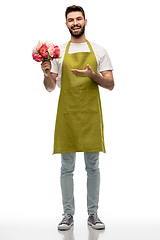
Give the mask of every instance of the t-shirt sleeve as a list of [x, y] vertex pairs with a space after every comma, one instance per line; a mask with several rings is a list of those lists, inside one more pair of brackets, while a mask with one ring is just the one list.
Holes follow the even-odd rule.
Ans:
[[56, 59], [53, 59], [53, 61], [51, 61], [51, 72], [54, 73], [58, 74], [59, 70], [58, 67], [58, 63]]
[[54, 73], [58, 74], [57, 79], [56, 77], [56, 82], [57, 86], [61, 88], [61, 64], [60, 60], [62, 59], [53, 59], [53, 61], [51, 61], [51, 72]]
[[99, 70], [100, 72], [108, 70], [113, 70], [113, 67], [110, 59], [106, 50], [104, 49], [103, 48], [102, 54], [100, 59]]

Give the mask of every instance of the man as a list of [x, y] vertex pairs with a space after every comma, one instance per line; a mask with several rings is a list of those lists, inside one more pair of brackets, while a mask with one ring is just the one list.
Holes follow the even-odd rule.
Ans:
[[[90, 225], [95, 229], [104, 229], [105, 227], [104, 223], [100, 220], [97, 214], [99, 197], [100, 178], [99, 167], [99, 151], [105, 152], [104, 138], [103, 133], [103, 125], [101, 104], [98, 85], [109, 90], [114, 89], [114, 82], [112, 72], [113, 69], [109, 58], [105, 49], [97, 45], [86, 40], [85, 33], [85, 28], [87, 24], [84, 11], [82, 7], [73, 5], [67, 8], [65, 13], [66, 19], [66, 25], [71, 34], [71, 41], [60, 46], [61, 52], [61, 59], [55, 60], [51, 63], [48, 61], [42, 63], [42, 69], [45, 75], [44, 80], [45, 88], [50, 92], [54, 90], [57, 84], [61, 88], [58, 105], [54, 139], [54, 150], [52, 154], [61, 153], [61, 159], [62, 163], [61, 168], [61, 183], [62, 197], [64, 212], [64, 216], [58, 227], [59, 230], [67, 230], [73, 225], [74, 205], [73, 182], [73, 173], [75, 165], [76, 152], [84, 152], [84, 156], [87, 174], [87, 194], [88, 224]], [[47, 74], [44, 72], [47, 68], [51, 71]]]

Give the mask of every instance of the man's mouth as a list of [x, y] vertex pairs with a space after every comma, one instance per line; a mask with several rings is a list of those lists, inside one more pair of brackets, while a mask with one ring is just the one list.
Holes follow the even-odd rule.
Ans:
[[77, 30], [81, 29], [81, 27], [72, 27], [71, 29], [76, 31]]
[[80, 25], [74, 25], [73, 23], [72, 27], [69, 28], [68, 26], [69, 31], [73, 37], [74, 36], [76, 38], [78, 38], [82, 36], [84, 34], [85, 30], [85, 23], [83, 26], [79, 24]]

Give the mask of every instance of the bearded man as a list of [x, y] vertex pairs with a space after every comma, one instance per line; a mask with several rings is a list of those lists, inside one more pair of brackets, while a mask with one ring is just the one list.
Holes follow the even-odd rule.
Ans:
[[[44, 84], [46, 89], [50, 92], [54, 90], [57, 84], [61, 88], [58, 105], [54, 138], [54, 147], [53, 154], [61, 153], [61, 181], [62, 199], [64, 212], [62, 221], [58, 225], [58, 230], [69, 230], [74, 223], [73, 218], [75, 211], [73, 185], [73, 174], [75, 166], [76, 152], [84, 152], [84, 157], [87, 174], [87, 198], [88, 220], [88, 224], [95, 229], [105, 229], [105, 224], [99, 218], [97, 214], [98, 208], [100, 182], [99, 159], [99, 152], [106, 152], [105, 148], [103, 128], [103, 121], [100, 96], [99, 91], [99, 86], [109, 90], [114, 89], [114, 81], [112, 71], [112, 65], [106, 50], [102, 47], [94, 43], [88, 41], [85, 36], [85, 28], [87, 25], [87, 20], [85, 17], [85, 13], [82, 7], [73, 5], [67, 8], [65, 13], [66, 21], [66, 25], [71, 35], [71, 40], [60, 46], [61, 54], [61, 58], [51, 61], [46, 61], [42, 63], [42, 69], [44, 73]], [[49, 73], [44, 72], [49, 68]]]

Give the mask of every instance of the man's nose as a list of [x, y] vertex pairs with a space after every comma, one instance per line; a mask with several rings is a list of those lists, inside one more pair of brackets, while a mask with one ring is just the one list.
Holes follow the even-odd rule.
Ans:
[[74, 25], [77, 25], [78, 23], [77, 19], [74, 19]]

